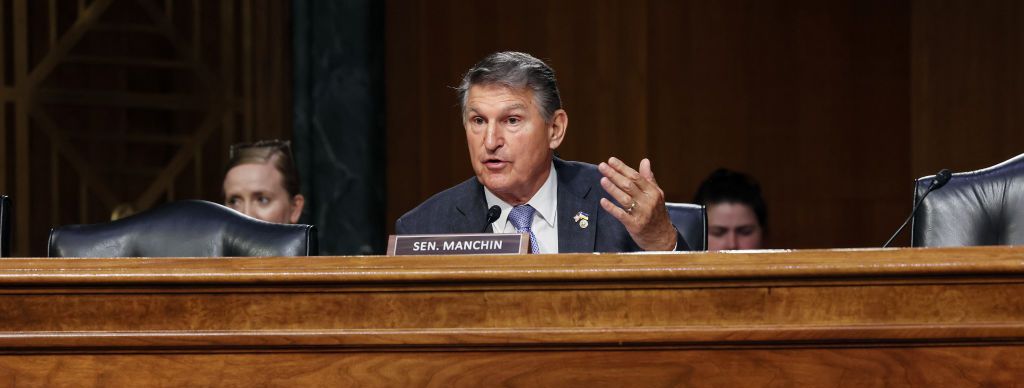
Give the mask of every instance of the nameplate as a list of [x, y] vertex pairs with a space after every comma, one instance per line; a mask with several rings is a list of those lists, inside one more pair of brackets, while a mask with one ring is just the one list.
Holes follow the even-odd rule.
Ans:
[[524, 254], [529, 253], [530, 242], [528, 234], [505, 234], [483, 233], [481, 234], [444, 234], [422, 235], [390, 235], [388, 244], [387, 255], [392, 256], [415, 255], [454, 255], [485, 254], [489, 255], [498, 254]]

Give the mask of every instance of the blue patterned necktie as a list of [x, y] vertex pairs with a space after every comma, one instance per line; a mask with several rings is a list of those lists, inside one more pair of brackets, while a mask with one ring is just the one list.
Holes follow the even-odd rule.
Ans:
[[518, 233], [529, 233], [530, 239], [531, 253], [540, 253], [536, 237], [531, 228], [533, 217], [535, 213], [535, 209], [529, 205], [520, 205], [512, 208], [511, 212], [509, 214], [508, 219], [516, 229]]

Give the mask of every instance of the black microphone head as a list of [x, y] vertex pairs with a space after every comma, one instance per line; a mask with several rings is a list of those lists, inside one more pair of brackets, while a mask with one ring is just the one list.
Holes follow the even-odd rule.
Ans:
[[915, 194], [916, 201], [909, 215], [904, 222], [882, 247], [884, 248], [889, 246], [889, 245], [899, 233], [911, 220], [919, 207], [923, 202], [925, 197], [933, 191], [942, 187], [948, 183], [952, 176], [952, 172], [948, 169], [942, 169], [937, 173], [928, 187], [918, 199]]
[[931, 185], [931, 190], [936, 190], [942, 187], [949, 182], [952, 176], [952, 172], [948, 169], [942, 169], [936, 174], [934, 179]]
[[487, 214], [487, 219], [486, 224], [490, 224], [497, 220], [500, 216], [501, 212], [501, 208], [496, 205], [489, 207]]

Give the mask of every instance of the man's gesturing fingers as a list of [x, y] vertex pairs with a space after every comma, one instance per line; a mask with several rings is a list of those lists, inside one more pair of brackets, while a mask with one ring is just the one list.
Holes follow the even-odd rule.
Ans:
[[614, 157], [606, 163], [601, 163], [598, 168], [602, 174], [601, 184], [604, 189], [621, 206], [616, 206], [611, 200], [604, 198], [600, 199], [601, 206], [610, 214], [623, 224], [635, 242], [644, 250], [672, 250], [676, 245], [676, 231], [669, 219], [665, 205], [663, 192], [655, 180], [650, 160], [645, 158], [639, 164], [639, 171], [633, 169]]
[[632, 231], [636, 226], [636, 222], [633, 217], [622, 208], [616, 205], [606, 198], [601, 198], [600, 201], [602, 208], [622, 223], [632, 235]]
[[657, 185], [651, 166], [651, 162], [648, 158], [644, 158], [640, 163], [639, 168], [639, 175], [655, 185]]
[[647, 180], [642, 177], [640, 173], [630, 167], [617, 158], [612, 157], [605, 163], [599, 164], [599, 169], [603, 175], [609, 179], [613, 184], [629, 195], [636, 197], [643, 193], [648, 189]]
[[619, 188], [619, 187], [612, 183], [610, 179], [604, 176], [601, 180], [601, 186], [624, 208], [629, 208], [634, 200], [634, 198]]

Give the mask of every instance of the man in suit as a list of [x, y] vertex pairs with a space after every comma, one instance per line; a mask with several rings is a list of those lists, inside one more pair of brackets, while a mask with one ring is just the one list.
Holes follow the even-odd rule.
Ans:
[[[641, 161], [638, 172], [615, 157], [597, 166], [555, 158], [554, 151], [564, 138], [568, 124], [568, 114], [562, 109], [554, 71], [542, 61], [524, 53], [500, 52], [486, 57], [467, 72], [458, 90], [471, 161], [476, 176], [434, 196], [398, 219], [395, 230], [399, 234], [476, 233], [490, 231], [504, 233], [530, 233], [531, 251], [537, 253], [657, 251], [688, 250], [687, 244], [669, 220], [663, 193], [655, 181], [649, 159]], [[488, 225], [488, 209], [496, 206], [502, 211], [496, 221]]]

